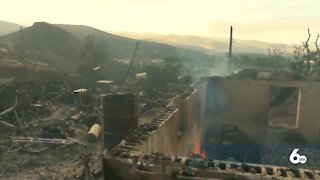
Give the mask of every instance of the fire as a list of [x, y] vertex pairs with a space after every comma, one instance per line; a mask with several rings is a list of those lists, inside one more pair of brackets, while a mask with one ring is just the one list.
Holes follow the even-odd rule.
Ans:
[[206, 155], [205, 151], [201, 150], [201, 146], [199, 144], [195, 144], [192, 149], [191, 149], [189, 153], [189, 157], [198, 158], [206, 159]]

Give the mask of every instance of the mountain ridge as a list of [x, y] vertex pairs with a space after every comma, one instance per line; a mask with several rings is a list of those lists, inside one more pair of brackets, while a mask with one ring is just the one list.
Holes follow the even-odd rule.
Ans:
[[[229, 39], [225, 38], [212, 38], [199, 36], [189, 35], [177, 35], [173, 34], [165, 35], [154, 33], [141, 33], [119, 32], [113, 32], [121, 36], [133, 38], [158, 42], [165, 43], [178, 46], [188, 46], [199, 49], [205, 52], [210, 53], [221, 53], [228, 52], [229, 44]], [[266, 42], [257, 40], [250, 40], [234, 39], [233, 50], [234, 52], [245, 53], [268, 53], [268, 48], [272, 48], [285, 49], [291, 51], [292, 47], [290, 45], [281, 43]]]
[[[24, 28], [21, 35], [20, 31], [5, 35], [0, 37], [0, 43], [11, 47], [12, 50], [24, 49], [31, 57], [54, 66], [66, 70], [74, 70], [81, 64], [86, 63], [87, 60], [81, 57], [83, 53], [85, 45], [85, 39], [88, 35], [92, 35], [94, 47], [98, 54], [99, 61], [104, 63], [115, 58], [120, 59], [130, 59], [133, 53], [137, 40], [119, 36], [108, 33], [89, 26], [79, 25], [65, 25], [59, 24], [57, 25], [44, 22], [36, 22], [30, 27]], [[136, 56], [136, 59], [147, 61], [154, 59], [164, 59], [173, 57], [178, 58], [182, 58], [210, 60], [211, 56], [203, 52], [195, 50], [191, 48], [181, 48], [166, 44], [141, 40]], [[20, 41], [22, 36], [23, 42]]]
[[17, 24], [5, 21], [0, 20], [0, 36], [1, 36], [12, 33], [13, 32], [20, 30], [20, 27], [23, 27], [24, 29], [24, 26]]

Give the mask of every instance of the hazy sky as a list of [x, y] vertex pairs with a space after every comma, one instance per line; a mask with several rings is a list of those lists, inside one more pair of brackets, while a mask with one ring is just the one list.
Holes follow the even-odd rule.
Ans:
[[241, 39], [252, 39], [273, 42], [298, 43], [306, 39], [308, 27], [315, 38], [317, 32], [320, 32], [320, 0], [112, 0], [4, 0], [0, 0], [0, 19], [6, 21], [17, 23], [27, 26], [32, 24], [37, 21], [45, 21], [51, 23], [80, 24], [92, 26], [102, 30], [111, 31], [142, 32], [154, 32], [164, 34], [171, 34], [192, 35], [212, 37], [228, 37], [229, 31], [229, 26], [232, 24], [235, 28], [234, 37]]

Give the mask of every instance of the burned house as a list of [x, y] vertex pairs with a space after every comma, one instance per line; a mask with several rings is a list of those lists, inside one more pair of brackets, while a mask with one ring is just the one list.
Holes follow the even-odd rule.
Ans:
[[[115, 147], [110, 152], [107, 148], [104, 152], [104, 167], [105, 179], [111, 178], [120, 179], [259, 179], [318, 179], [319, 151], [317, 146], [319, 127], [315, 125], [318, 114], [316, 106], [311, 106], [319, 101], [317, 94], [318, 84], [304, 81], [261, 80], [221, 77], [207, 77], [188, 98], [168, 109], [166, 114], [150, 123], [137, 128]], [[291, 164], [289, 160], [290, 154], [294, 148], [300, 148], [300, 152], [308, 157], [308, 164], [296, 165]], [[282, 112], [275, 113], [275, 108]]]
[[[318, 102], [318, 84], [303, 81], [265, 80], [222, 77], [208, 77], [195, 84], [184, 83], [171, 84], [170, 91], [160, 91], [153, 89], [142, 89], [133, 84], [127, 85], [110, 85], [120, 93], [104, 94], [94, 89], [80, 88], [70, 82], [67, 89], [58, 83], [51, 83], [53, 87], [44, 92], [51, 98], [39, 99], [37, 104], [31, 102], [32, 108], [22, 103], [33, 116], [14, 106], [13, 111], [1, 114], [1, 126], [3, 134], [1, 149], [1, 178], [13, 178], [18, 179], [23, 177], [27, 179], [42, 178], [97, 179], [258, 179], [318, 179], [320, 174], [319, 167], [317, 142], [319, 129], [316, 125], [317, 107], [312, 105]], [[308, 157], [308, 164], [292, 165], [289, 161], [289, 156], [293, 148], [300, 148], [300, 153]], [[15, 163], [6, 165], [10, 161]]]

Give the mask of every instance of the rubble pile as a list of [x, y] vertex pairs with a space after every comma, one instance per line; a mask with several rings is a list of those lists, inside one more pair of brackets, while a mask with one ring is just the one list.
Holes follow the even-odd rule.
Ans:
[[[36, 177], [55, 178], [62, 176], [59, 171], [63, 168], [66, 177], [73, 178], [81, 175], [81, 170], [84, 166], [84, 161], [80, 156], [86, 156], [97, 170], [101, 170], [99, 157], [97, 158], [102, 150], [101, 139], [93, 147], [87, 139], [89, 131], [91, 127], [86, 125], [87, 119], [90, 115], [94, 115], [99, 116], [99, 96], [91, 94], [93, 101], [89, 104], [84, 103], [86, 95], [75, 94], [65, 91], [58, 91], [63, 89], [62, 84], [55, 84], [54, 88], [49, 85], [44, 85], [44, 89], [37, 101], [28, 93], [23, 89], [10, 86], [4, 86], [0, 95], [2, 99], [6, 99], [5, 103], [1, 103], [2, 107], [10, 107], [2, 111], [0, 118], [1, 123], [0, 128], [0, 150], [1, 156], [0, 167], [0, 178], [12, 178], [21, 179], [21, 175], [32, 178]], [[12, 100], [14, 104], [7, 106]], [[96, 122], [102, 124], [98, 118]], [[7, 91], [8, 87], [11, 91]]]
[[166, 108], [172, 99], [179, 94], [183, 94], [187, 96], [192, 93], [193, 89], [189, 84], [176, 82], [170, 83], [164, 88], [158, 89], [144, 86], [147, 81], [138, 79], [129, 80], [123, 83], [108, 81], [107, 85], [102, 85], [97, 80], [96, 84], [82, 81], [77, 77], [73, 78], [67, 76], [61, 79], [61, 75], [47, 77], [46, 72], [41, 72], [43, 75], [43, 79], [38, 75], [26, 78], [20, 75], [19, 79], [13, 79], [0, 84], [0, 179], [57, 179], [62, 177], [68, 179], [83, 179], [87, 177], [96, 178], [102, 178], [101, 158], [103, 149], [102, 133], [103, 125], [101, 107], [101, 97], [110, 94], [132, 94], [138, 96], [140, 109], [139, 128], [131, 132], [131, 136], [128, 140], [129, 144], [134, 144], [143, 136], [140, 132], [146, 132], [156, 129], [159, 123], [154, 120], [160, 117], [165, 117], [171, 108]]
[[244, 70], [237, 72], [234, 73], [227, 77], [225, 78], [234, 79], [240, 79], [247, 80], [245, 79], [264, 80], [281, 80], [286, 81], [299, 80], [303, 80], [303, 78], [299, 73], [292, 71], [265, 71], [254, 69], [244, 69]]

